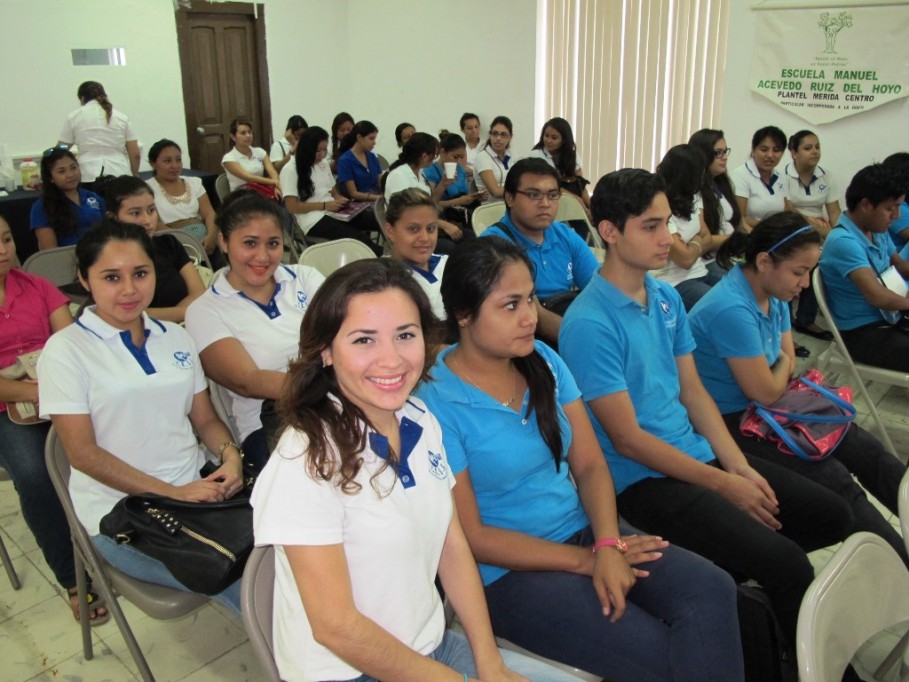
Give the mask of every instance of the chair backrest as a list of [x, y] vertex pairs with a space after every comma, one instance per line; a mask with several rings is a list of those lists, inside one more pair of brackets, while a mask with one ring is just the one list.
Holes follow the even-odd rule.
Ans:
[[599, 235], [595, 228], [591, 223], [584, 205], [582, 199], [573, 193], [563, 190], [559, 201], [559, 205], [556, 213], [555, 220], [560, 222], [577, 221], [582, 221], [586, 224], [588, 231], [588, 244], [594, 247], [602, 249], [603, 245]]
[[215, 187], [216, 192], [222, 204], [230, 193], [230, 185], [226, 173], [222, 173], [216, 178]]
[[336, 270], [349, 262], [376, 257], [373, 251], [359, 240], [345, 238], [312, 245], [304, 250], [299, 259], [299, 264], [313, 267], [320, 271], [326, 277]]
[[909, 572], [895, 551], [879, 536], [862, 531], [847, 538], [811, 583], [802, 601], [797, 626], [797, 651], [801, 682], [827, 682], [841, 679], [847, 665], [859, 647], [873, 635], [909, 618]]
[[383, 195], [374, 203], [373, 208], [374, 214], [376, 219], [383, 234], [385, 234], [384, 226], [386, 221], [386, 201]]
[[180, 229], [158, 231], [152, 236], [159, 237], [166, 235], [170, 235], [177, 239], [184, 247], [189, 257], [196, 263], [212, 269], [211, 261], [202, 244], [199, 240], [190, 234]]
[[22, 271], [43, 276], [57, 286], [69, 284], [76, 280], [77, 264], [74, 245], [43, 250], [33, 253], [25, 262], [22, 267]]
[[376, 154], [379, 162], [380, 168], [383, 172], [388, 170], [390, 168], [390, 164], [386, 158], [380, 154]]
[[483, 204], [475, 209], [471, 217], [471, 222], [474, 232], [478, 236], [489, 227], [500, 221], [505, 214], [506, 208], [504, 201], [497, 201]]
[[236, 420], [229, 407], [230, 403], [226, 388], [209, 378], [208, 380], [210, 397], [213, 406], [216, 413], [223, 423], [229, 428], [234, 442], [239, 443], [241, 442], [239, 431]]
[[245, 567], [241, 586], [241, 607], [243, 622], [253, 650], [263, 669], [269, 682], [279, 682], [280, 678], [274, 658], [273, 633], [273, 605], [275, 570], [275, 550], [273, 546], [254, 547]]
[[909, 468], [901, 481], [898, 494], [898, 507], [900, 524], [904, 541], [909, 549]]

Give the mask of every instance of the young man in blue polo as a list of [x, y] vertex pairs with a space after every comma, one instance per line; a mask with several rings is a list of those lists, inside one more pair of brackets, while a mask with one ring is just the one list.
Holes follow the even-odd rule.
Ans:
[[[845, 195], [847, 208], [826, 240], [820, 261], [820, 268], [831, 313], [849, 351], [855, 361], [900, 371], [909, 371], [909, 333], [893, 324], [904, 313], [909, 312], [909, 298], [890, 289], [882, 283], [880, 276], [892, 266], [895, 278], [909, 278], [909, 262], [898, 254], [889, 233], [890, 224], [898, 218], [905, 196], [906, 178], [894, 168], [879, 163], [861, 169], [852, 179]], [[885, 319], [886, 313], [892, 313], [892, 320]]]
[[682, 301], [675, 289], [647, 274], [666, 263], [672, 241], [668, 227], [671, 213], [661, 179], [645, 170], [625, 169], [603, 176], [591, 197], [594, 220], [608, 250], [603, 266], [565, 314], [559, 338], [560, 353], [575, 376], [614, 479], [620, 514], [632, 525], [703, 555], [734, 575], [757, 580], [765, 588], [789, 641], [794, 644], [799, 605], [815, 574], [805, 552], [841, 541], [853, 523], [847, 504], [831, 491], [774, 465], [743, 454], [730, 435], [717, 408], [699, 380], [692, 354], [694, 344]]
[[571, 300], [570, 291], [584, 289], [600, 265], [584, 241], [569, 225], [555, 220], [561, 193], [557, 171], [541, 158], [527, 158], [517, 162], [511, 167], [504, 184], [505, 214], [500, 221], [483, 232], [481, 236], [496, 236], [512, 241], [523, 249], [535, 266], [534, 282], [538, 301], [538, 335], [552, 343], [557, 339], [563, 314]]

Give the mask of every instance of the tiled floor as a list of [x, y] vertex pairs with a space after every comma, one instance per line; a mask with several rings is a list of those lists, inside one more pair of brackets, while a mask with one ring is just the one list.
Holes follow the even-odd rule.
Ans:
[[[0, 486], [0, 529], [22, 583], [22, 589], [14, 592], [4, 574], [0, 572], [0, 678], [9, 682], [39, 681], [96, 682], [108, 681], [117, 682], [137, 680], [136, 669], [113, 620], [93, 630], [94, 659], [86, 662], [82, 654], [80, 630], [73, 620], [67, 604], [20, 514], [17, 497], [10, 482], [2, 482]], [[156, 677], [162, 681], [185, 680], [189, 682], [259, 680], [264, 679], [241, 624], [217, 607], [209, 605], [179, 620], [164, 622], [150, 619], [121, 599], [128, 619]], [[871, 393], [891, 429], [891, 435], [899, 452], [909, 454], [909, 391], [872, 385]], [[903, 629], [895, 628], [871, 642], [858, 656], [858, 671], [870, 681], [870, 673], [897, 642]], [[813, 553], [811, 558], [816, 567], [822, 566], [836, 548], [829, 548]], [[824, 342], [805, 337], [798, 340], [812, 349], [815, 359], [825, 346]], [[861, 425], [874, 429], [864, 405], [858, 404], [861, 414]]]

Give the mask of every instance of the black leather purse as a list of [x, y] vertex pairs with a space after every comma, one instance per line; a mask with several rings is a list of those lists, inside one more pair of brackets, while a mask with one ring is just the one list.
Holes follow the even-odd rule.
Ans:
[[141, 552], [162, 562], [178, 581], [194, 592], [210, 595], [218, 594], [240, 578], [254, 543], [252, 510], [247, 489], [231, 499], [212, 503], [191, 503], [149, 493], [128, 496], [120, 500], [109, 513], [101, 519], [100, 531], [121, 544], [129, 544]]

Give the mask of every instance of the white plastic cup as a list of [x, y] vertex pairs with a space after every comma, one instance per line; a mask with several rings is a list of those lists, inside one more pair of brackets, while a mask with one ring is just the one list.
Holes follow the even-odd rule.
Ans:
[[456, 179], [457, 162], [445, 162], [444, 165], [445, 174], [447, 179]]

